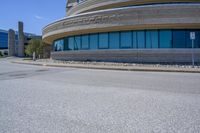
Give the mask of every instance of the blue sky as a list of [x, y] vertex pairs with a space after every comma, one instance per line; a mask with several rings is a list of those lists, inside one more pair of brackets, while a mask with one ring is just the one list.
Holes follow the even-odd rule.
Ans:
[[11, 28], [17, 31], [17, 27], [18, 21], [23, 21], [24, 23], [24, 31], [41, 35], [42, 33], [42, 28], [48, 24], [53, 21], [64, 17], [65, 16], [65, 12], [66, 0], [1, 0], [0, 5], [0, 29], [2, 29], [7, 30]]

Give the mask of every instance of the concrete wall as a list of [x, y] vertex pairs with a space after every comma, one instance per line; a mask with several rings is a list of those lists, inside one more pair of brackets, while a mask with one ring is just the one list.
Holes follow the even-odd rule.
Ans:
[[18, 22], [18, 30], [19, 34], [18, 39], [18, 56], [20, 57], [24, 57], [24, 37], [23, 26], [23, 22]]
[[8, 56], [15, 56], [15, 31], [11, 29], [8, 31]]
[[[51, 58], [57, 60], [79, 61], [97, 61], [116, 62], [126, 62], [145, 63], [190, 63], [192, 60], [192, 49], [143, 49], [137, 50], [139, 49], [135, 50], [104, 50], [90, 51], [84, 50], [86, 51], [72, 51], [56, 52], [52, 52], [51, 54]], [[195, 49], [194, 52], [195, 58], [195, 62], [196, 62], [200, 63], [200, 49]]]
[[76, 4], [76, 5], [70, 8], [70, 10], [67, 10], [67, 16], [75, 15], [78, 14], [88, 12], [102, 10], [116, 8], [129, 6], [142, 5], [146, 4], [165, 3], [173, 3], [190, 2], [199, 2], [199, 0], [89, 0], [85, 1], [80, 3], [81, 4]]
[[43, 41], [49, 44], [52, 44], [54, 40], [64, 37], [72, 35], [86, 34], [88, 33], [109, 32], [114, 31], [133, 30], [156, 29], [200, 29], [200, 4], [172, 4], [168, 4], [164, 5], [140, 6], [134, 7], [130, 7], [126, 8], [109, 10], [97, 12], [87, 13], [65, 18], [50, 24], [43, 29]]

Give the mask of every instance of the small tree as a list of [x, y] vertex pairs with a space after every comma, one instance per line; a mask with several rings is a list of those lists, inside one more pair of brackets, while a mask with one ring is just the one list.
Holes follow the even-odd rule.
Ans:
[[41, 58], [43, 55], [44, 43], [43, 45], [42, 40], [38, 39], [31, 39], [28, 44], [25, 50], [25, 53], [31, 57], [32, 57], [32, 56], [35, 51], [36, 57], [37, 58], [38, 58], [40, 54]]

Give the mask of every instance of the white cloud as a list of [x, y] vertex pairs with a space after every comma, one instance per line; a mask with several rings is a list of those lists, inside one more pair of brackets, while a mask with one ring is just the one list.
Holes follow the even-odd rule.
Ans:
[[42, 20], [46, 19], [45, 18], [41, 16], [37, 15], [33, 16], [36, 18], [34, 19]]

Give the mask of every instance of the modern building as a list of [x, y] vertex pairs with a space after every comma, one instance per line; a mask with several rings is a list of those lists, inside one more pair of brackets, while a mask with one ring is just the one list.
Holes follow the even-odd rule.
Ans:
[[8, 52], [8, 31], [0, 29], [0, 50], [2, 54], [6, 54], [7, 56]]
[[[6, 55], [9, 53], [9, 31], [5, 30], [1, 30], [0, 28], [0, 49], [2, 52], [3, 53]], [[11, 48], [12, 50], [12, 56], [24, 56], [23, 53], [20, 55], [18, 53], [19, 49], [18, 51], [19, 41], [20, 43], [19, 38], [19, 32], [17, 31], [11, 30], [11, 34], [13, 31], [13, 35], [11, 38], [12, 43], [11, 41], [12, 48], [10, 46], [10, 50]], [[32, 39], [32, 38], [36, 38], [38, 39], [42, 37], [35, 34], [29, 33], [24, 33], [22, 30], [21, 33], [22, 31], [24, 36], [23, 38], [23, 42], [22, 42], [24, 46], [28, 45], [28, 41]], [[22, 50], [21, 50], [22, 52], [24, 51]], [[23, 25], [22, 26], [23, 28]], [[23, 48], [24, 50], [24, 47]]]
[[8, 49], [8, 31], [0, 29], [0, 49]]
[[[191, 57], [193, 51], [196, 62], [200, 62], [200, 0], [81, 0], [68, 0], [66, 8], [66, 17], [56, 21], [43, 28], [43, 41], [53, 46], [53, 50], [50, 56], [54, 59], [61, 60], [99, 61], [131, 62], [158, 62], [162, 63], [169, 62], [173, 63], [184, 62], [191, 62]], [[192, 49], [192, 42], [190, 39], [190, 32], [195, 32], [194, 49]]]

